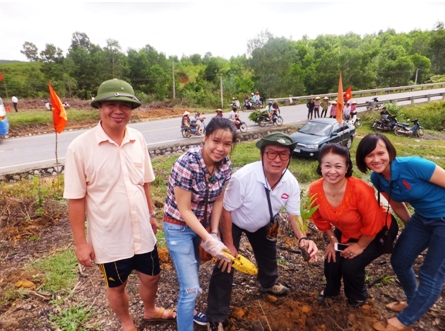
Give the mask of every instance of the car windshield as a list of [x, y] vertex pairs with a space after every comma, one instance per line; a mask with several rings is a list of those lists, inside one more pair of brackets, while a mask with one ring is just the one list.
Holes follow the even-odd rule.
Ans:
[[331, 130], [331, 126], [330, 124], [326, 124], [313, 122], [307, 122], [299, 131], [299, 132], [307, 134], [315, 135], [320, 136], [327, 136], [329, 135]]

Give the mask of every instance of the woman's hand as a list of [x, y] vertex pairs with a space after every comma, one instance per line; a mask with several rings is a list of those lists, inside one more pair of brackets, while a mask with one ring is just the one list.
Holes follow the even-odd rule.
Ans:
[[340, 251], [340, 255], [344, 258], [352, 259], [361, 254], [364, 250], [364, 249], [360, 247], [358, 243], [349, 243], [347, 248], [341, 252]]
[[332, 241], [327, 247], [325, 253], [325, 259], [330, 263], [331, 261], [335, 263], [336, 261], [336, 252], [334, 248], [334, 244]]
[[212, 255], [213, 256], [219, 259], [222, 259], [226, 261], [230, 262], [230, 260], [226, 255], [221, 252], [224, 251], [229, 251], [229, 250], [220, 240], [217, 236], [214, 236], [210, 234], [209, 233], [206, 239], [206, 240], [201, 243], [202, 248]]

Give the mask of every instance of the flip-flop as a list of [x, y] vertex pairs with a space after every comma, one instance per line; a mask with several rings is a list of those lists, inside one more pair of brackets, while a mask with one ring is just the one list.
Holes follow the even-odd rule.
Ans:
[[[150, 323], [151, 322], [168, 322], [166, 323], [176, 322], [176, 316], [174, 316], [175, 312], [173, 310], [169, 309], [166, 310], [166, 309], [162, 307], [160, 307], [154, 316], [150, 318], [143, 318], [143, 321], [146, 322]], [[168, 312], [167, 318], [163, 318], [164, 313], [166, 311]]]

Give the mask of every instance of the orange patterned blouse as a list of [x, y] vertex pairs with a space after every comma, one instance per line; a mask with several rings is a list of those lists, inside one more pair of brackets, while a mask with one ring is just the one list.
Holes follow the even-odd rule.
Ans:
[[[382, 206], [378, 206], [373, 188], [363, 181], [354, 177], [348, 177], [344, 196], [338, 207], [334, 208], [327, 200], [323, 188], [324, 177], [312, 183], [309, 188], [309, 196], [316, 194], [314, 205], [320, 206], [312, 216], [313, 221], [320, 231], [326, 231], [330, 229], [334, 226], [342, 232], [341, 242], [346, 243], [351, 238], [358, 239], [363, 235], [370, 237], [374, 236], [382, 229], [386, 214], [386, 209]], [[388, 213], [387, 224], [390, 225], [391, 219], [390, 213]]]

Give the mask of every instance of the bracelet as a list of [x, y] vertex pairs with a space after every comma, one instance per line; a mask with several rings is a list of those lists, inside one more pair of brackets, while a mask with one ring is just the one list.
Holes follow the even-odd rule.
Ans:
[[336, 238], [335, 235], [331, 235], [329, 238], [329, 240], [333, 240], [331, 239]]
[[213, 231], [209, 233], [212, 234], [216, 234], [217, 236], [218, 232], [214, 231]]
[[303, 237], [299, 239], [298, 244], [299, 245], [301, 244], [299, 243], [303, 240], [310, 240], [306, 237]]
[[152, 213], [151, 215], [150, 213], [150, 218], [156, 218], [156, 213]]

